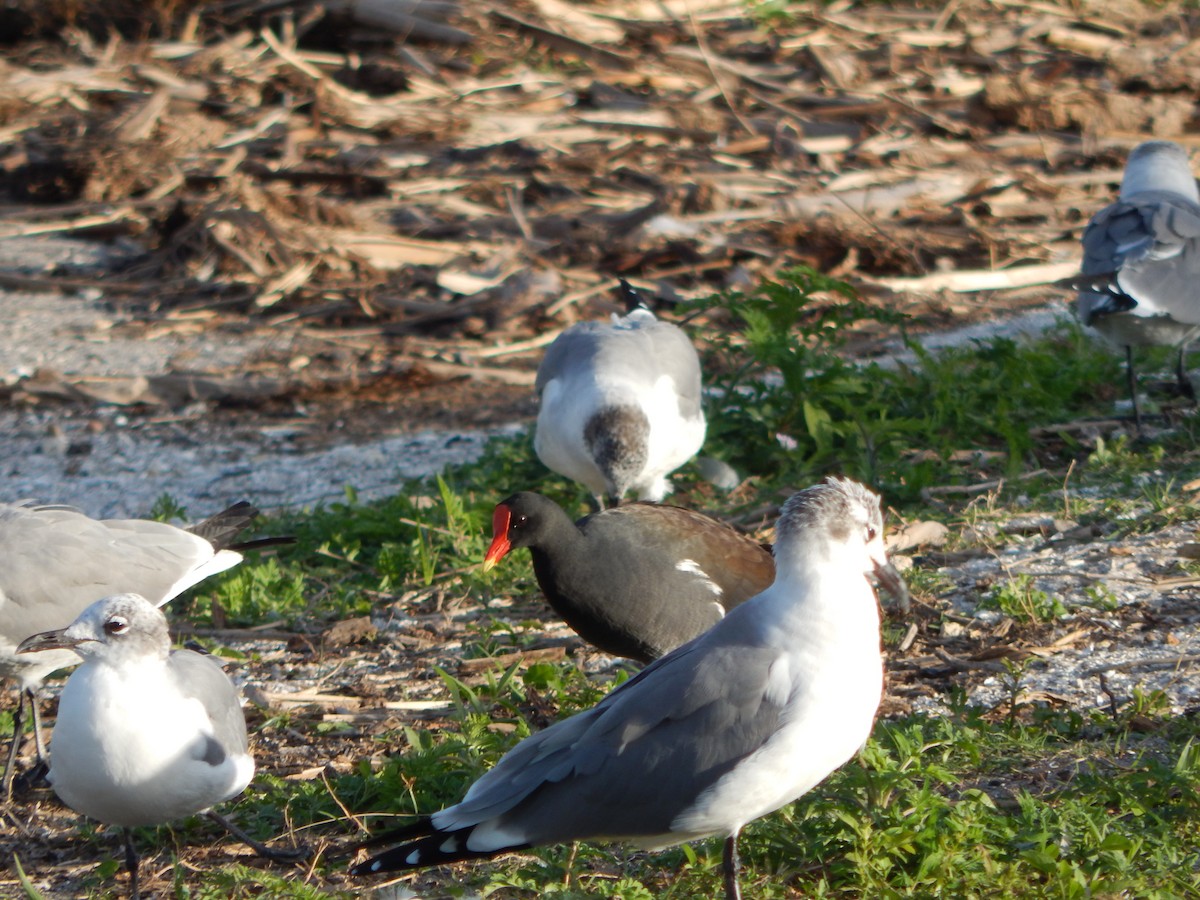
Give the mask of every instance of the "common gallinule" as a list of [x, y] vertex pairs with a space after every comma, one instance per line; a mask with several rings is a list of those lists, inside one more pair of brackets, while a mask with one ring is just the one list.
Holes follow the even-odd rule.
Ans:
[[[658, 320], [649, 308], [639, 305], [609, 322], [582, 322], [568, 328], [550, 345], [536, 375], [536, 389], [540, 399], [533, 446], [547, 468], [587, 486], [602, 508], [606, 497], [612, 505], [630, 492], [644, 500], [661, 500], [672, 488], [666, 476], [694, 456], [702, 446], [707, 426], [701, 404], [701, 374], [698, 354], [686, 334], [676, 325]], [[638, 295], [622, 281], [633, 304]]]
[[250, 503], [241, 502], [187, 529], [152, 520], [128, 519], [96, 520], [68, 507], [0, 503], [0, 657], [0, 676], [19, 682], [20, 690], [14, 733], [4, 777], [4, 796], [10, 796], [14, 761], [23, 727], [23, 710], [27, 702], [33, 719], [38, 760], [45, 758], [35, 691], [49, 673], [78, 663], [81, 657], [68, 648], [52, 649], [18, 655], [15, 648], [24, 639], [38, 632], [66, 625], [97, 599], [120, 592], [137, 592], [159, 605], [208, 577], [236, 565], [242, 558], [241, 550], [278, 542], [275, 538], [235, 545], [234, 539], [259, 513]]
[[1077, 309], [1080, 320], [1114, 343], [1125, 347], [1128, 383], [1137, 426], [1141, 427], [1132, 349], [1135, 345], [1178, 345], [1176, 375], [1181, 392], [1194, 399], [1195, 393], [1184, 367], [1185, 346], [1200, 333], [1200, 206], [1200, 195], [1185, 149], [1169, 141], [1150, 141], [1137, 145], [1129, 156], [1117, 200], [1094, 215], [1083, 233], [1081, 275], [1072, 282], [1079, 290]]
[[536, 577], [551, 607], [585, 640], [606, 652], [642, 661], [654, 659], [707, 630], [729, 610], [768, 587], [775, 575], [771, 553], [757, 541], [702, 513], [673, 506], [634, 503], [599, 511], [574, 522], [555, 501], [534, 492], [519, 492], [498, 503], [493, 513], [493, 539], [483, 562], [488, 570], [514, 547], [529, 547]]
[[[138, 594], [121, 594], [95, 601], [71, 625], [24, 639], [17, 652], [70, 651], [83, 659], [62, 690], [51, 746], [51, 765], [47, 777], [59, 798], [74, 811], [122, 829], [132, 897], [138, 897], [138, 859], [130, 828], [161, 824], [201, 812], [241, 793], [251, 780], [256, 766], [249, 752], [246, 727], [237, 691], [214, 658], [188, 649], [171, 651], [166, 619], [158, 608]], [[211, 814], [222, 826], [231, 827], [222, 817]], [[252, 841], [255, 850], [267, 849]]]
[[712, 835], [723, 837], [726, 898], [739, 898], [737, 836], [744, 825], [800, 797], [858, 751], [870, 733], [882, 689], [879, 609], [869, 578], [873, 571], [896, 598], [906, 598], [900, 578], [886, 561], [879, 498], [856, 482], [833, 479], [790, 497], [777, 525], [776, 580], [767, 590], [733, 610], [706, 633], [651, 664], [588, 711], [556, 723], [522, 741], [471, 787], [462, 801], [384, 837], [405, 842], [351, 868], [360, 875], [496, 855], [533, 846], [581, 839], [624, 840], [653, 849]]

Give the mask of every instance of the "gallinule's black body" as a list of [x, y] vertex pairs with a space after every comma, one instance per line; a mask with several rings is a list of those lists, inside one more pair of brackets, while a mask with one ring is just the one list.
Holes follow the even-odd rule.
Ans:
[[514, 547], [530, 548], [535, 575], [550, 605], [584, 640], [609, 653], [642, 661], [653, 660], [710, 628], [731, 609], [771, 585], [775, 570], [771, 554], [763, 545], [708, 516], [679, 507], [634, 503], [591, 514], [575, 523], [555, 501], [533, 492], [518, 492], [497, 505], [493, 518], [493, 540], [484, 560], [489, 569]]

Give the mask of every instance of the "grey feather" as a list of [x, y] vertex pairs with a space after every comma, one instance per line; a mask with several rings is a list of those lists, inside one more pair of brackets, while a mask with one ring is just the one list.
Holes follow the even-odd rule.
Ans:
[[548, 348], [536, 376], [535, 388], [540, 395], [550, 380], [562, 376], [571, 369], [617, 370], [643, 381], [652, 382], [662, 375], [668, 375], [675, 382], [680, 401], [680, 413], [688, 418], [698, 415], [701, 402], [701, 375], [698, 356], [688, 336], [674, 324], [647, 318], [623, 319], [619, 328], [608, 322], [581, 322], [565, 330]]
[[216, 661], [210, 656], [185, 649], [171, 651], [169, 659], [169, 674], [182, 696], [198, 700], [203, 705], [213, 726], [213, 737], [219, 743], [224, 754], [246, 753], [248, 749], [248, 736], [237, 690]]
[[1101, 290], [1081, 290], [1076, 306], [1081, 320], [1120, 344], [1178, 344], [1189, 340], [1200, 327], [1200, 296], [1195, 289], [1200, 273], [1200, 196], [1190, 170], [1185, 150], [1168, 142], [1157, 141], [1141, 144], [1130, 154], [1119, 200], [1099, 211], [1090, 221], [1082, 237], [1081, 281]]
[[[510, 812], [517, 816], [530, 844], [588, 837], [625, 837], [668, 833], [672, 822], [704, 790], [760, 746], [777, 727], [782, 706], [767, 696], [764, 676], [772, 662], [769, 652], [732, 643], [697, 654], [695, 642], [652, 664], [596, 706], [526, 740], [477, 782], [461, 803], [452, 809], [454, 821], [481, 821], [495, 817], [502, 828]], [[619, 784], [638, 784], [620, 803], [588, 803], [584, 797], [604, 798]], [[571, 791], [541, 791], [541, 787], [571, 779]]]

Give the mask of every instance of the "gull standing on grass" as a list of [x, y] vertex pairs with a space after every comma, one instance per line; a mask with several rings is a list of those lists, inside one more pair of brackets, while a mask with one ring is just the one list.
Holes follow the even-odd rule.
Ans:
[[114, 593], [135, 592], [160, 605], [199, 582], [242, 561], [242, 550], [291, 540], [277, 537], [235, 544], [233, 539], [257, 517], [258, 509], [244, 501], [188, 528], [142, 519], [93, 519], [71, 508], [20, 503], [0, 504], [0, 677], [17, 681], [20, 689], [13, 736], [4, 776], [4, 798], [10, 798], [15, 759], [23, 731], [23, 710], [27, 702], [31, 712], [38, 760], [46, 758], [35, 692], [49, 673], [79, 663], [80, 655], [66, 648], [17, 655], [17, 645], [32, 634], [68, 624], [93, 602]]
[[[246, 727], [237, 690], [213, 657], [190, 650], [171, 650], [166, 619], [160, 610], [138, 594], [121, 594], [94, 602], [68, 627], [31, 636], [18, 647], [18, 653], [70, 650], [84, 659], [63, 687], [51, 743], [51, 761], [48, 779], [57, 796], [74, 811], [122, 829], [132, 897], [138, 898], [138, 858], [130, 828], [161, 824], [201, 812], [242, 792], [251, 780], [256, 766], [249, 752]], [[262, 854], [279, 856], [246, 836], [228, 822], [209, 810], [208, 815]]]
[[1187, 344], [1200, 333], [1200, 195], [1185, 149], [1170, 141], [1149, 141], [1136, 146], [1129, 156], [1117, 200], [1094, 215], [1082, 235], [1083, 257], [1080, 276], [1070, 283], [1078, 290], [1077, 309], [1081, 321], [1126, 350], [1127, 376], [1137, 429], [1142, 429], [1133, 359], [1133, 345], [1178, 346], [1176, 375], [1180, 390], [1194, 401], [1195, 391], [1184, 369], [1184, 355]]
[[524, 739], [470, 788], [461, 802], [382, 837], [406, 842], [352, 867], [354, 876], [421, 867], [579, 839], [621, 840], [656, 849], [712, 835], [724, 837], [725, 897], [739, 899], [737, 836], [744, 825], [799, 798], [856, 753], [870, 734], [882, 689], [880, 614], [869, 577], [873, 572], [896, 599], [908, 601], [901, 578], [886, 560], [879, 498], [856, 482], [834, 478], [793, 495], [784, 506], [777, 528], [775, 581], [764, 592], [735, 608], [704, 634], [651, 664], [595, 706]]
[[582, 322], [565, 329], [548, 348], [535, 378], [539, 402], [534, 441], [536, 454], [548, 468], [587, 486], [603, 509], [605, 495], [614, 506], [629, 491], [642, 500], [660, 501], [673, 489], [667, 475], [692, 458], [703, 444], [707, 425], [701, 405], [701, 374], [699, 358], [689, 338], [676, 324], [660, 321], [625, 281], [620, 282], [631, 310], [622, 318], [614, 314], [611, 322]]

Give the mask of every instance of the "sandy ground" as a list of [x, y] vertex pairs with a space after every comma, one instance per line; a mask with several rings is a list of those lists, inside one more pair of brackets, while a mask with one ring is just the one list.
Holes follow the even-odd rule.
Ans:
[[[365, 500], [394, 492], [399, 483], [476, 457], [490, 435], [520, 431], [525, 423], [484, 420], [489, 427], [470, 427], [475, 414], [463, 408], [460, 428], [446, 428], [454, 419], [453, 404], [447, 403], [436, 429], [421, 427], [419, 405], [401, 411], [378, 403], [352, 404], [296, 400], [266, 409], [231, 408], [200, 401], [171, 409], [63, 402], [0, 406], [0, 497], [72, 504], [94, 516], [144, 516], [157, 498], [167, 493], [197, 515], [247, 496], [263, 509], [300, 508], [344, 497], [350, 486]], [[152, 376], [197, 369], [232, 376], [270, 359], [291, 359], [304, 340], [286, 326], [221, 332], [206, 328], [171, 328], [154, 334], [132, 333], [125, 327], [131, 318], [110, 307], [95, 291], [76, 294], [2, 292], [0, 306], [10, 327], [0, 330], [0, 376], [11, 383], [36, 373], [70, 376]], [[113, 262], [114, 253], [100, 244], [53, 239], [0, 242], [0, 269], [35, 270], [51, 267], [86, 272]], [[511, 388], [509, 402], [531, 406], [528, 389]]]

